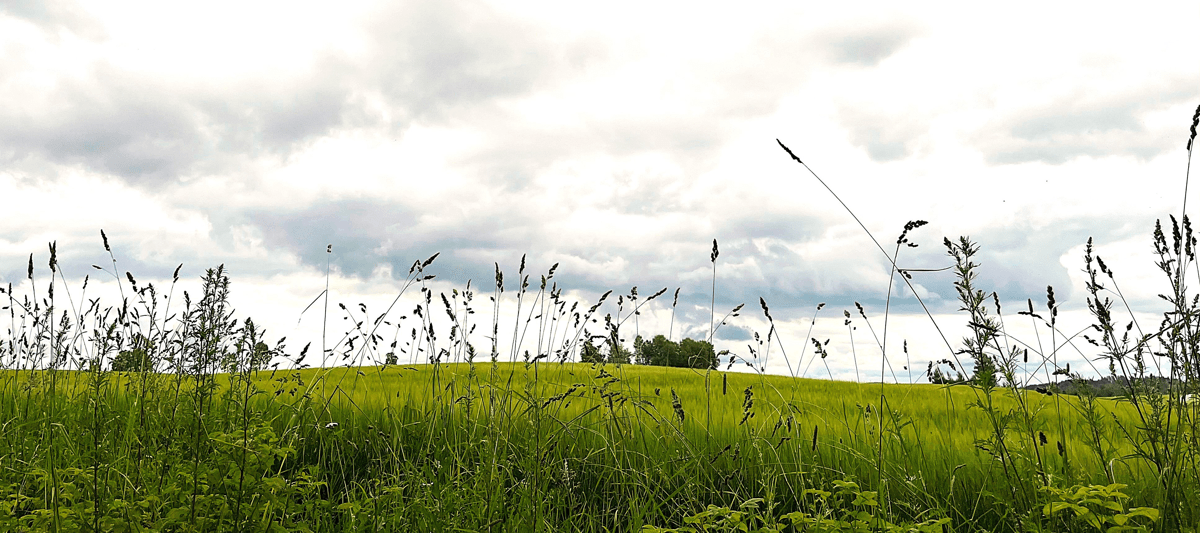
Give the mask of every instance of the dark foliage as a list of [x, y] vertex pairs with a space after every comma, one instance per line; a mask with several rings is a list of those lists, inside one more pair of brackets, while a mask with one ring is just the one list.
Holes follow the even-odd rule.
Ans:
[[682, 368], [715, 369], [719, 363], [713, 347], [709, 342], [685, 338], [679, 343], [671, 341], [662, 335], [658, 335], [648, 342], [638, 335], [634, 342], [635, 361], [639, 364]]

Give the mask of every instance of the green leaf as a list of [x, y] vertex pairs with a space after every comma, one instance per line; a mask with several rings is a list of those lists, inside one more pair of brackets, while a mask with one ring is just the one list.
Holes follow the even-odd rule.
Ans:
[[173, 523], [182, 521], [189, 516], [189, 509], [185, 507], [179, 507], [170, 510], [166, 513], [165, 518], [167, 521]]
[[1124, 508], [1118, 502], [1112, 501], [1107, 501], [1102, 504], [1104, 507], [1117, 512], [1121, 512]]
[[1057, 501], [1046, 504], [1043, 509], [1043, 514], [1046, 516], [1051, 516], [1065, 509], [1070, 509], [1074, 511], [1078, 514], [1080, 510], [1085, 510], [1087, 509], [1070, 502]]
[[865, 491], [857, 494], [855, 500], [851, 503], [854, 505], [874, 507], [878, 505], [876, 497], [877, 497], [877, 492], [873, 491]]
[[740, 507], [742, 509], [752, 509], [756, 510], [759, 509], [759, 505], [765, 501], [763, 498], [753, 498], [742, 503]]
[[1085, 521], [1090, 525], [1098, 529], [1102, 527], [1102, 519], [1092, 511], [1086, 508], [1082, 508], [1083, 511], [1076, 510], [1076, 516], [1083, 519]]
[[843, 480], [835, 480], [831, 483], [834, 485], [837, 492], [854, 491], [858, 491], [859, 487], [857, 483], [851, 481]]
[[805, 495], [813, 495], [822, 500], [823, 500], [831, 496], [831, 493], [828, 491], [817, 489], [807, 489], [802, 493]]
[[793, 525], [798, 524], [806, 524], [816, 519], [801, 511], [796, 511], [782, 516], [781, 518], [790, 521]]
[[943, 533], [945, 530], [947, 525], [951, 524], [951, 518], [943, 518], [936, 520], [931, 520], [917, 524], [916, 525], [916, 530], [920, 533]]
[[1124, 515], [1131, 518], [1137, 516], [1143, 516], [1153, 521], [1157, 521], [1160, 516], [1160, 512], [1158, 509], [1149, 507], [1137, 507], [1130, 510]]

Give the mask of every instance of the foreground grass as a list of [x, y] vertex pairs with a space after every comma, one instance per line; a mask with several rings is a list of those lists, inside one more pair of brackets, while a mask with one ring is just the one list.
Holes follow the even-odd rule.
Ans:
[[[0, 523], [12, 530], [227, 530], [628, 531], [650, 524], [681, 524], [684, 517], [712, 505], [728, 507], [766, 495], [779, 515], [802, 510], [811, 490], [827, 489], [844, 480], [875, 490], [888, 507], [878, 512], [892, 522], [909, 524], [947, 517], [960, 530], [1001, 528], [1019, 518], [994, 455], [981, 445], [989, 431], [986, 413], [967, 408], [975, 398], [968, 386], [884, 385], [883, 434], [876, 413], [880, 386], [747, 374], [618, 365], [500, 363], [345, 368], [215, 375], [210, 388], [172, 375], [75, 371], [0, 373], [6, 439], [0, 445], [5, 467], [0, 483]], [[1027, 392], [1043, 435], [1057, 435], [1058, 412], [1069, 432], [1044, 444], [1014, 436], [1009, 445], [1031, 455], [1043, 454], [1046, 472], [1059, 484], [1109, 484], [1086, 442], [1092, 436], [1078, 413], [1080, 400], [1066, 397], [1056, 411], [1053, 398]], [[1130, 507], [1151, 506], [1160, 499], [1144, 464], [1121, 460], [1120, 480], [1130, 485]], [[1118, 419], [1133, 420], [1130, 406], [1102, 399], [1100, 409]], [[1120, 444], [1116, 423], [1100, 428], [1105, 443]], [[1001, 396], [1001, 409], [1013, 409], [1015, 400]]]

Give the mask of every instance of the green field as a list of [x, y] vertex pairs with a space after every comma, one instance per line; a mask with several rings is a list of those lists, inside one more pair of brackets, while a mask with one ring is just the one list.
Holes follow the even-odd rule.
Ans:
[[[209, 383], [175, 375], [72, 371], [4, 372], [3, 383], [0, 497], [0, 523], [12, 531], [87, 530], [94, 524], [107, 531], [171, 530], [236, 531], [635, 531], [646, 524], [677, 525], [709, 505], [732, 507], [752, 498], [770, 498], [778, 515], [805, 509], [805, 489], [829, 489], [842, 479], [880, 493], [876, 514], [896, 524], [949, 518], [954, 530], [1005, 529], [1024, 520], [1056, 531], [1067, 525], [1038, 517], [1049, 494], [1035, 490], [1043, 476], [1054, 486], [1127, 484], [1128, 507], [1152, 507], [1162, 499], [1150, 469], [1133, 455], [1113, 418], [1134, 428], [1136, 416], [1128, 404], [1096, 399], [1101, 423], [1095, 434], [1075, 397], [1022, 392], [1032, 414], [1034, 433], [1009, 432], [1006, 443], [1022, 470], [1015, 481], [987, 443], [993, 431], [985, 409], [973, 408], [980, 391], [966, 386], [860, 384], [737, 373], [623, 365], [489, 363], [323, 369], [214, 375]], [[995, 395], [997, 411], [1018, 413], [1017, 397], [1006, 390]], [[1115, 479], [1108, 480], [1093, 442], [1097, 434]]]

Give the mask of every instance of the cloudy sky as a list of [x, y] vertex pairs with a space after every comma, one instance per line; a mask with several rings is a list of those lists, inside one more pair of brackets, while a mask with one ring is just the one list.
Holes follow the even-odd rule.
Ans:
[[[534, 276], [559, 263], [554, 281], [588, 306], [604, 291], [670, 292], [646, 307], [636, 327], [641, 334], [708, 335], [712, 282], [711, 241], [719, 241], [715, 306], [720, 314], [743, 302], [748, 307], [718, 332], [718, 346], [751, 358], [752, 331], [767, 332], [757, 298], [768, 301], [792, 365], [801, 357], [816, 304], [825, 302], [812, 336], [829, 340], [830, 358], [811, 365], [809, 376], [878, 380], [884, 304], [888, 293], [888, 261], [828, 190], [775, 143], [783, 141], [829, 185], [886, 247], [910, 220], [928, 220], [900, 255], [900, 266], [935, 269], [950, 265], [941, 240], [967, 234], [981, 245], [979, 288], [999, 291], [1015, 338], [1045, 348], [1053, 341], [1015, 313], [1030, 299], [1044, 309], [1047, 284], [1055, 287], [1066, 336], [1087, 326], [1081, 250], [1091, 236], [1131, 304], [1153, 328], [1166, 281], [1154, 272], [1150, 235], [1155, 220], [1181, 211], [1189, 120], [1200, 99], [1194, 31], [1200, 12], [1193, 2], [1141, 4], [1136, 10], [1099, 8], [1093, 3], [904, 3], [779, 2], [748, 5], [429, 1], [384, 3], [208, 2], [200, 4], [64, 1], [0, 3], [0, 282], [23, 286], [30, 253], [44, 277], [48, 242], [56, 241], [65, 276], [77, 286], [90, 274], [99, 292], [114, 281], [90, 265], [112, 266], [98, 233], [109, 235], [119, 270], [164, 287], [180, 262], [184, 288], [194, 291], [203, 269], [223, 263], [230, 273], [234, 306], [298, 348], [320, 328], [320, 319], [300, 312], [324, 289], [328, 261], [332, 302], [366, 303], [375, 316], [395, 298], [413, 261], [442, 253], [429, 269], [435, 294], [472, 282], [478, 308], [488, 307], [496, 264], [506, 272], [510, 300], [522, 254]], [[909, 379], [903, 368], [951, 354], [908, 289], [893, 292], [887, 379]], [[948, 272], [914, 273], [913, 284], [953, 346], [965, 333]], [[770, 372], [789, 372], [776, 346], [764, 363]], [[1086, 347], [1061, 353], [1081, 367]], [[855, 301], [864, 304], [871, 327], [857, 315]], [[681, 292], [672, 323], [670, 295]], [[601, 313], [617, 313], [615, 295]]]

